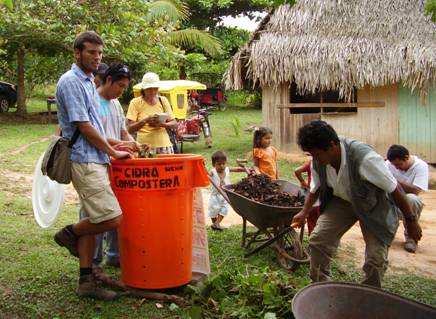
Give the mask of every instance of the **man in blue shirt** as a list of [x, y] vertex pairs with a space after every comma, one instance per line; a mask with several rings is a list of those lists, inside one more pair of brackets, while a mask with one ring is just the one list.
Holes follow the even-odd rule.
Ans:
[[[106, 65], [105, 72], [95, 75], [100, 77], [98, 84], [96, 83], [100, 106], [96, 109], [106, 135], [107, 142], [112, 145], [122, 145], [133, 150], [139, 150], [140, 147], [146, 147], [138, 144], [128, 132], [126, 126], [126, 121], [122, 107], [118, 99], [128, 87], [130, 83], [131, 75], [129, 69], [124, 65], [120, 63], [112, 63], [110, 67]], [[113, 230], [96, 236], [96, 248], [93, 261], [93, 271], [98, 277], [104, 281], [105, 279], [101, 273], [102, 271], [99, 266], [105, 256], [107, 257], [106, 261], [106, 265], [120, 268], [117, 230]], [[106, 241], [106, 251], [103, 250], [103, 241]], [[84, 211], [80, 210], [80, 218], [84, 217]], [[99, 70], [103, 69], [100, 64]]]
[[108, 174], [109, 155], [117, 159], [132, 157], [130, 152], [118, 150], [109, 144], [106, 137], [97, 113], [99, 98], [94, 82], [93, 72], [97, 70], [102, 58], [103, 48], [103, 41], [97, 33], [90, 31], [79, 34], [76, 38], [74, 44], [74, 54], [76, 62], [69, 71], [64, 74], [57, 83], [56, 96], [58, 104], [58, 117], [62, 135], [70, 140], [77, 129], [81, 133], [72, 148], [72, 182], [74, 187], [79, 195], [82, 207], [87, 217], [78, 223], [66, 226], [54, 235], [54, 239], [59, 245], [67, 248], [71, 254], [79, 258], [80, 264], [80, 271], [79, 286], [77, 292], [79, 296], [85, 296], [103, 300], [113, 300], [116, 296], [115, 292], [101, 288], [92, 272], [92, 262], [95, 245], [95, 235], [118, 228], [122, 212], [110, 185]]

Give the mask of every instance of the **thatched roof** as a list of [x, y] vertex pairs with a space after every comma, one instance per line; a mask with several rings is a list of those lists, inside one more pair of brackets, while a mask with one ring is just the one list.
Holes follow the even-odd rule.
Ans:
[[334, 89], [340, 91], [341, 95], [350, 98], [354, 88], [360, 88], [367, 84], [374, 86], [379, 86], [401, 82], [412, 89], [425, 90], [436, 82], [436, 26], [423, 12], [424, 0], [297, 0], [297, 4], [292, 7], [284, 4], [267, 16], [252, 36], [251, 40], [233, 58], [226, 77], [226, 86], [231, 89], [241, 89], [244, 83], [249, 82], [254, 85], [277, 87], [281, 83], [295, 82], [301, 91], [314, 92], [318, 89], [325, 90]]

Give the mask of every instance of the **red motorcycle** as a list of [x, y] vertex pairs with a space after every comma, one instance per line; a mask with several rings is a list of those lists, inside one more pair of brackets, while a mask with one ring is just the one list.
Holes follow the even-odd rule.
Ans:
[[193, 110], [191, 113], [192, 116], [186, 119], [182, 120], [178, 120], [178, 125], [174, 137], [177, 147], [180, 143], [180, 153], [183, 153], [183, 142], [194, 142], [199, 141], [202, 132], [205, 139], [205, 143], [208, 148], [212, 148], [212, 137], [211, 128], [209, 120], [210, 110], [215, 109], [212, 107], [207, 107], [205, 108], [201, 108], [197, 110]]
[[198, 99], [198, 103], [202, 105], [213, 106], [217, 107], [220, 111], [224, 111], [226, 109], [227, 105], [227, 98], [225, 95], [223, 90], [219, 87], [213, 87], [211, 88], [207, 88], [206, 90], [200, 91], [197, 93], [199, 94]]

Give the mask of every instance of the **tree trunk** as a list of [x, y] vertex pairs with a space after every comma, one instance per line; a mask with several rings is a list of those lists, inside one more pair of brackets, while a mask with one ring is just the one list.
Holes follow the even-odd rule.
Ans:
[[185, 80], [187, 77], [186, 72], [186, 68], [184, 64], [180, 64], [179, 67], [179, 79], [181, 80]]
[[25, 49], [21, 46], [17, 51], [17, 73], [18, 77], [17, 90], [17, 110], [16, 112], [21, 115], [23, 115], [27, 113], [26, 101], [25, 88], [25, 72], [24, 68], [25, 54]]

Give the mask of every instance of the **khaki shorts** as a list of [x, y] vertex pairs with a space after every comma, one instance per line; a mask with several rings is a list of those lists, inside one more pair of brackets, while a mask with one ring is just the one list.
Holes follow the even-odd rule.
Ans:
[[80, 163], [72, 162], [72, 183], [78, 194], [86, 217], [89, 217], [90, 222], [95, 224], [110, 220], [121, 215], [122, 211], [110, 185], [107, 165], [91, 163]]

